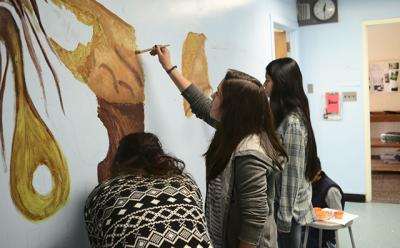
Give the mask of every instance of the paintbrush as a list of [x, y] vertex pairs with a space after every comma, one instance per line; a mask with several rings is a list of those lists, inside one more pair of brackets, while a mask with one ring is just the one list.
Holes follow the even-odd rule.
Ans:
[[[135, 50], [135, 54], [141, 54], [147, 52], [148, 52], [154, 49], [154, 47], [150, 48], [142, 50]], [[170, 46], [171, 45], [168, 44], [164, 45], [156, 45], [161, 48], [162, 48]]]

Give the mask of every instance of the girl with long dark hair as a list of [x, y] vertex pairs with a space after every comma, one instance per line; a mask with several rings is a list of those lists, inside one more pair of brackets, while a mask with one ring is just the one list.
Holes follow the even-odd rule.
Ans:
[[217, 129], [205, 154], [207, 182], [206, 217], [210, 235], [213, 245], [218, 248], [245, 247], [277, 247], [276, 227], [273, 217], [274, 183], [275, 174], [282, 170], [282, 164], [286, 154], [277, 137], [274, 130], [273, 119], [269, 106], [266, 93], [261, 83], [252, 76], [236, 70], [228, 70], [218, 87], [211, 100], [204, 96], [198, 88], [184, 77], [171, 63], [169, 49], [156, 47], [152, 51], [153, 55], [157, 54], [160, 62], [187, 101], [188, 101], [194, 114]]
[[318, 171], [317, 164], [318, 159], [315, 139], [313, 129], [311, 124], [308, 100], [303, 88], [302, 75], [299, 67], [295, 60], [288, 58], [280, 58], [269, 63], [266, 69], [266, 80], [264, 86], [270, 98], [270, 104], [275, 121], [275, 126], [281, 136], [283, 145], [287, 151], [289, 159], [287, 164], [283, 170], [277, 181], [276, 208], [276, 216], [278, 232], [278, 239], [279, 247], [284, 248], [296, 248], [300, 247], [301, 237], [301, 225], [309, 224], [315, 220], [315, 215], [313, 214], [311, 201], [312, 195], [312, 189], [311, 182]]

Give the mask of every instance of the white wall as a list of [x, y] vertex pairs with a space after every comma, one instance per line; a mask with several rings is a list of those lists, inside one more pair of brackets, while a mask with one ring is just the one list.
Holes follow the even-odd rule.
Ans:
[[[315, 93], [309, 95], [313, 124], [323, 168], [341, 185], [346, 193], [361, 194], [366, 194], [366, 151], [363, 144], [367, 142], [365, 135], [364, 122], [364, 110], [369, 107], [364, 105], [365, 98], [363, 84], [363, 52], [362, 25], [364, 21], [387, 18], [392, 18], [400, 16], [400, 1], [394, 0], [384, 0], [380, 1], [368, 0], [348, 0], [339, 2], [339, 19], [338, 23], [308, 26], [299, 28], [300, 58], [300, 64], [304, 77], [304, 84], [314, 83]], [[355, 91], [357, 95], [357, 102], [343, 102], [343, 113], [341, 121], [323, 121], [321, 115], [322, 94], [327, 91]]]
[[[376, 25], [372, 25], [367, 27], [368, 37], [368, 58], [369, 62], [389, 61], [391, 60], [400, 61], [400, 18], [398, 23], [391, 23]], [[375, 92], [370, 94], [370, 111], [383, 111], [387, 110], [398, 111], [400, 110], [400, 92]]]
[[[136, 29], [136, 44], [143, 49], [158, 43], [170, 43], [174, 63], [181, 67], [181, 53], [184, 39], [189, 31], [203, 33], [207, 36], [206, 47], [210, 80], [214, 90], [229, 67], [245, 71], [264, 81], [265, 66], [273, 57], [272, 40], [272, 19], [295, 28], [295, 1], [263, 0], [172, 0], [168, 1], [128, 0], [121, 1], [101, 0], [102, 4]], [[11, 200], [9, 185], [9, 170], [0, 172], [0, 247], [19, 247], [41, 248], [66, 247], [89, 247], [83, 219], [83, 206], [87, 195], [96, 184], [96, 174], [97, 164], [104, 158], [108, 148], [107, 132], [97, 116], [97, 102], [93, 92], [84, 84], [76, 80], [71, 73], [45, 45], [45, 48], [62, 81], [61, 87], [66, 111], [64, 116], [59, 106], [55, 86], [50, 83], [45, 84], [48, 97], [49, 116], [46, 116], [42, 94], [34, 67], [24, 45], [24, 54], [29, 93], [40, 114], [53, 133], [67, 160], [71, 179], [71, 189], [67, 205], [48, 219], [40, 222], [32, 222], [24, 218], [16, 209]], [[184, 115], [181, 96], [155, 58], [146, 54], [142, 55], [145, 78], [145, 130], [158, 134], [164, 145], [165, 150], [174, 154], [186, 162], [188, 171], [192, 173], [205, 194], [204, 160], [201, 155], [206, 149], [213, 132], [207, 125], [193, 117], [188, 120]], [[90, 39], [91, 28], [63, 22], [67, 19], [71, 23], [75, 17], [64, 18], [65, 11], [54, 15], [51, 10], [40, 9], [45, 28], [52, 28], [51, 35], [60, 36], [64, 43], [85, 42]], [[7, 81], [3, 116], [6, 145], [6, 161], [9, 162], [14, 121], [15, 98], [11, 71], [8, 72]], [[52, 80], [50, 71], [44, 66], [43, 71], [45, 82]], [[52, 183], [43, 178], [44, 188]], [[44, 8], [46, 2], [40, 1], [39, 8]], [[1, 43], [0, 48], [4, 55], [4, 47]], [[44, 64], [44, 59], [40, 56], [39, 61]], [[39, 49], [35, 43], [35, 50]], [[4, 56], [2, 65], [4, 70]]]
[[[281, 1], [274, 1], [269, 4], [267, 9], [271, 10], [270, 12], [270, 22], [272, 25], [272, 29], [275, 28], [285, 30], [287, 34], [287, 41], [291, 44], [289, 56], [296, 60], [300, 59], [299, 58], [299, 53], [298, 49], [299, 49], [298, 31], [297, 14], [296, 1], [290, 0], [283, 0]], [[274, 53], [274, 40], [271, 40], [270, 45], [273, 53]], [[272, 54], [270, 60], [276, 57]]]
[[369, 61], [393, 60], [400, 58], [400, 23], [392, 23], [373, 25], [368, 26], [368, 53]]

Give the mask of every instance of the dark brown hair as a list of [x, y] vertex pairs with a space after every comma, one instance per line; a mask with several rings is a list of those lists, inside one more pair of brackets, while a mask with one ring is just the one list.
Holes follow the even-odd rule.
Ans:
[[253, 77], [245, 73], [229, 69], [221, 83], [221, 89], [222, 101], [221, 106], [222, 112], [222, 116], [210, 145], [205, 155], [206, 159], [207, 180], [211, 180], [218, 176], [224, 169], [227, 165], [232, 154], [240, 142], [247, 136], [252, 134], [256, 134], [260, 136], [260, 145], [271, 158], [276, 166], [281, 167], [282, 160], [279, 156], [287, 157], [285, 150], [281, 145], [276, 135], [273, 120], [266, 93], [260, 82]]
[[301, 71], [296, 61], [290, 58], [280, 58], [269, 63], [266, 69], [266, 73], [271, 79], [273, 83], [270, 99], [271, 108], [274, 115], [276, 127], [278, 127], [287, 116], [293, 112], [297, 113], [300, 118], [306, 126], [307, 130], [306, 159], [305, 176], [309, 182], [312, 180], [318, 171], [317, 165], [318, 163], [317, 159], [318, 159], [316, 143], [310, 117], [310, 113], [308, 99], [304, 91]]
[[165, 154], [162, 148], [162, 146], [157, 136], [151, 133], [141, 132], [137, 133], [132, 133], [125, 136], [120, 140], [116, 155], [111, 170], [112, 177], [123, 175], [132, 174], [140, 175], [145, 177], [158, 176], [162, 177], [182, 174], [185, 166], [184, 162], [172, 156]]

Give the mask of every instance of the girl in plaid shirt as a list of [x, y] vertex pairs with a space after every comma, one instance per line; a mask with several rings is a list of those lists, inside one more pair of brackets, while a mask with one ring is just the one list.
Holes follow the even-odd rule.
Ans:
[[312, 210], [312, 190], [311, 181], [317, 172], [316, 166], [317, 156], [317, 149], [313, 130], [310, 119], [310, 114], [308, 100], [303, 88], [302, 75], [298, 65], [292, 58], [280, 58], [269, 63], [266, 69], [266, 79], [264, 86], [270, 98], [270, 103], [275, 121], [275, 125], [288, 155], [289, 159], [281, 174], [276, 181], [276, 207], [275, 212], [278, 231], [278, 244], [280, 248], [299, 248], [301, 243], [301, 226], [311, 223], [315, 220], [315, 216]]

